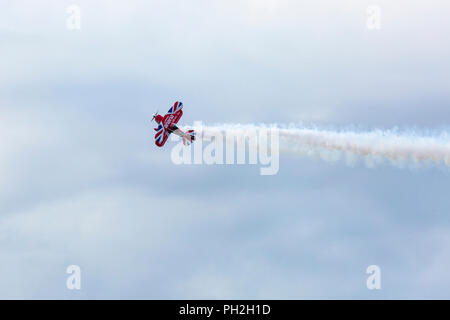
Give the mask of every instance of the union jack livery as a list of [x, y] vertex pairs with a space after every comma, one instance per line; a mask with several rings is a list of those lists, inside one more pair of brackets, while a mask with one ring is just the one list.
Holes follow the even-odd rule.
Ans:
[[173, 107], [170, 108], [167, 114], [173, 114], [177, 112], [182, 109], [183, 105], [182, 102], [178, 102], [178, 101], [174, 103]]
[[165, 116], [162, 116], [157, 113], [154, 113], [152, 121], [154, 120], [158, 123], [158, 127], [154, 129], [156, 131], [155, 138], [155, 143], [158, 147], [162, 147], [166, 142], [170, 134], [173, 133], [183, 138], [184, 145], [192, 143], [195, 139], [195, 134], [194, 130], [188, 130], [186, 133], [179, 129], [176, 125], [182, 116], [183, 114], [182, 108], [183, 104], [177, 101], [169, 110]]

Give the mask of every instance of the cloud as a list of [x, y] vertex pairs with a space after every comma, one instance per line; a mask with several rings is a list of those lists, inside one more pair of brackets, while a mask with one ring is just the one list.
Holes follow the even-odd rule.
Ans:
[[[447, 172], [434, 168], [408, 170], [380, 167], [369, 170], [357, 163], [352, 167], [283, 155], [277, 176], [261, 177], [255, 166], [174, 166], [170, 161], [170, 146], [160, 150], [153, 145], [153, 132], [148, 120], [156, 108], [162, 112], [175, 100], [183, 100], [186, 112], [182, 122], [280, 122], [301, 121], [328, 124], [386, 127], [418, 124], [433, 127], [444, 124], [448, 95], [446, 66], [449, 46], [438, 37], [448, 24], [442, 16], [448, 3], [434, 0], [425, 7], [420, 2], [383, 2], [383, 28], [378, 34], [365, 29], [365, 4], [356, 1], [303, 3], [287, 1], [235, 1], [218, 4], [210, 1], [135, 1], [124, 3], [78, 1], [82, 11], [82, 30], [73, 33], [65, 28], [66, 6], [73, 3], [6, 1], [0, 19], [2, 43], [0, 117], [0, 257], [0, 298], [410, 298], [419, 297], [448, 298], [446, 273], [448, 190]], [[367, 291], [365, 270], [369, 264], [379, 264], [383, 273], [382, 292]], [[83, 273], [81, 293], [66, 290], [67, 265], [79, 264]]]

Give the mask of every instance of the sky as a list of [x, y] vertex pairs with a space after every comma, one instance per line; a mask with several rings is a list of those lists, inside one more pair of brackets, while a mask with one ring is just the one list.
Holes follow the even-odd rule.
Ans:
[[[450, 2], [437, 0], [391, 1], [340, 0], [140, 1], [46, 1], [0, 0], [0, 239], [0, 299], [449, 299], [450, 230], [449, 169], [438, 165], [415, 168], [381, 165], [369, 168], [363, 160], [352, 165], [290, 154], [281, 154], [278, 174], [261, 177], [258, 165], [174, 165], [171, 160], [172, 141], [161, 149], [154, 146], [151, 116], [157, 110], [164, 112], [177, 100], [184, 101], [183, 123], [275, 123], [364, 130], [397, 128], [419, 132], [447, 131], [450, 114], [450, 45], [448, 41]], [[66, 267], [77, 264], [81, 270], [81, 290], [68, 290]], [[81, 10], [81, 30], [68, 30], [66, 8], [76, 4]], [[381, 10], [381, 30], [367, 29], [367, 6], [376, 4]], [[376, 264], [381, 270], [381, 290], [368, 290], [366, 268]]]

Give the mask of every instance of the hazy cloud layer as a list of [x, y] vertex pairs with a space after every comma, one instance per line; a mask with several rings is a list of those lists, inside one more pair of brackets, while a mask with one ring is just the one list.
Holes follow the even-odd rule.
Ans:
[[[450, 222], [449, 175], [447, 168], [401, 169], [382, 166], [370, 170], [360, 163], [352, 167], [293, 156], [283, 156], [277, 176], [262, 177], [257, 166], [174, 166], [170, 160], [171, 142], [166, 149], [155, 148], [149, 119], [156, 108], [163, 113], [176, 98], [185, 102], [184, 125], [200, 119], [205, 123], [316, 123], [320, 125], [390, 128], [396, 126], [425, 130], [446, 127], [449, 119], [449, 44], [443, 40], [450, 26], [447, 20], [450, 5], [444, 1], [377, 1], [382, 9], [382, 29], [376, 32], [366, 29], [366, 8], [370, 1], [125, 1], [78, 1], [82, 14], [81, 31], [66, 30], [66, 8], [73, 1], [3, 1], [0, 16], [0, 176], [0, 298], [449, 298]], [[82, 268], [82, 291], [66, 290], [66, 266], [76, 264]], [[382, 269], [382, 291], [366, 290], [366, 268], [373, 263]]]

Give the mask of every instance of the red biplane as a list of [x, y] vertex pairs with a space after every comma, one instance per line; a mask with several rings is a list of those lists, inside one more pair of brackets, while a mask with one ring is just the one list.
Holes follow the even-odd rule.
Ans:
[[153, 115], [152, 121], [154, 120], [158, 123], [158, 127], [153, 129], [156, 131], [155, 138], [155, 143], [158, 147], [162, 147], [166, 142], [170, 134], [173, 133], [183, 138], [183, 143], [188, 145], [195, 140], [195, 134], [194, 130], [189, 130], [184, 132], [176, 126], [177, 122], [179, 121], [183, 114], [182, 108], [183, 104], [177, 101], [169, 110], [165, 116], [162, 116], [157, 113]]

